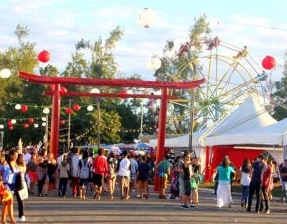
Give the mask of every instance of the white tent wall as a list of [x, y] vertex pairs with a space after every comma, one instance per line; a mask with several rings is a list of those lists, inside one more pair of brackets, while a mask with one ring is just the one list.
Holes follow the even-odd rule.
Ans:
[[264, 151], [268, 151], [268, 152], [275, 160], [277, 164], [281, 164], [283, 161], [283, 152], [282, 148], [278, 149], [279, 148], [275, 149], [269, 149]]

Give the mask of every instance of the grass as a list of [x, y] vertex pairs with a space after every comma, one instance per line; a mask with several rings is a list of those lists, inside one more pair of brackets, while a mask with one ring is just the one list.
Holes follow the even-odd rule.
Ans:
[[[272, 196], [275, 197], [281, 198], [282, 196], [282, 189], [280, 183], [275, 183], [274, 186], [274, 188], [272, 192]], [[199, 187], [204, 188], [214, 189], [214, 187], [215, 183], [213, 182], [202, 183], [204, 182], [200, 183]], [[235, 181], [232, 186], [233, 186], [233, 192], [240, 193], [241, 193], [241, 185], [239, 183], [235, 183]]]

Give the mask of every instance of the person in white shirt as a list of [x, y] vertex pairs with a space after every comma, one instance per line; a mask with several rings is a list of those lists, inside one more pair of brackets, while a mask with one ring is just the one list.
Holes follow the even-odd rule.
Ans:
[[73, 196], [76, 197], [79, 195], [79, 162], [81, 158], [80, 157], [80, 148], [76, 148], [73, 156], [72, 157], [71, 172], [72, 184], [72, 188]]
[[241, 207], [242, 207], [246, 208], [247, 206], [249, 191], [249, 187], [251, 180], [251, 174], [252, 168], [251, 163], [249, 159], [245, 158], [241, 167], [240, 168], [240, 173], [239, 178], [240, 176], [240, 182], [242, 191], [241, 198]]
[[123, 152], [123, 157], [119, 164], [119, 169], [118, 174], [120, 186], [120, 196], [122, 200], [124, 199], [128, 200], [130, 197], [130, 189], [129, 185], [130, 179], [130, 175], [131, 163], [129, 159], [127, 157], [127, 152], [125, 149]]
[[25, 165], [27, 165], [31, 158], [31, 154], [29, 153], [28, 152], [27, 147], [23, 147], [22, 152], [24, 160]]

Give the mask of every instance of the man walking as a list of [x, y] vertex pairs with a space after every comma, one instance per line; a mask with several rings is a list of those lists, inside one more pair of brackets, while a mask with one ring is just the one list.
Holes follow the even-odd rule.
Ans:
[[267, 158], [265, 156], [261, 155], [259, 155], [257, 159], [254, 163], [253, 165], [252, 172], [251, 181], [249, 187], [249, 193], [247, 210], [245, 211], [250, 212], [251, 212], [252, 200], [254, 192], [256, 193], [256, 201], [255, 210], [258, 214], [259, 212], [260, 194], [261, 187], [262, 181], [262, 176], [266, 166], [264, 165], [263, 161], [267, 162]]

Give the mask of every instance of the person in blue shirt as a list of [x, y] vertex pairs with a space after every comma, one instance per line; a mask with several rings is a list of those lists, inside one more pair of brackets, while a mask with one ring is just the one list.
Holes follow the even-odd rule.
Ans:
[[217, 207], [220, 207], [218, 208], [228, 205], [230, 208], [232, 203], [231, 188], [231, 178], [230, 180], [231, 175], [230, 174], [232, 173], [237, 174], [232, 166], [230, 166], [230, 161], [228, 156], [225, 156], [222, 162], [222, 164], [217, 167], [218, 179], [217, 198]]

